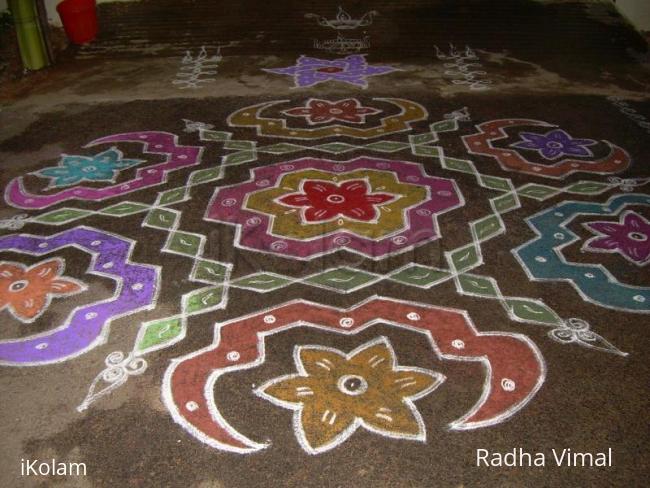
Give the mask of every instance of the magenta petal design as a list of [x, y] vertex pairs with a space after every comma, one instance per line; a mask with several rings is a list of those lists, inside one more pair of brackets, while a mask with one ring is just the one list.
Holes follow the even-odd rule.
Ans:
[[596, 234], [596, 236], [588, 240], [583, 247], [587, 251], [617, 253], [636, 265], [643, 266], [650, 262], [650, 223], [640, 215], [633, 211], [628, 211], [621, 216], [619, 223], [605, 221], [589, 222], [584, 226]]
[[353, 55], [333, 60], [327, 60], [301, 55], [294, 66], [282, 68], [263, 69], [267, 72], [292, 76], [296, 87], [308, 87], [328, 81], [339, 81], [365, 88], [367, 87], [367, 77], [389, 73], [397, 70], [397, 68], [385, 65], [369, 65], [365, 59], [365, 55]]

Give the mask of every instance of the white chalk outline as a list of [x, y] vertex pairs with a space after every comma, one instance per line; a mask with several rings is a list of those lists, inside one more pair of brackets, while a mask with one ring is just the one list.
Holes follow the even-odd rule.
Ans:
[[[350, 336], [355, 335], [377, 324], [383, 324], [420, 333], [426, 337], [433, 351], [438, 359], [448, 359], [466, 362], [481, 362], [485, 368], [486, 372], [482, 395], [469, 412], [449, 425], [450, 430], [467, 430], [495, 425], [506, 420], [525, 407], [541, 387], [546, 377], [546, 364], [539, 350], [532, 340], [523, 334], [504, 332], [479, 332], [470, 317], [468, 311], [373, 295], [346, 309], [320, 304], [302, 299], [293, 300], [220, 323], [215, 324], [215, 337], [212, 344], [186, 355], [172, 360], [164, 375], [161, 391], [162, 400], [175, 422], [196, 439], [214, 448], [226, 451], [244, 454], [254, 452], [269, 447], [270, 443], [260, 443], [253, 441], [237, 431], [224, 418], [217, 407], [214, 395], [214, 385], [219, 377], [229, 372], [250, 369], [263, 364], [265, 360], [265, 337], [298, 327], [307, 327]], [[341, 313], [349, 312], [375, 300], [383, 300], [412, 305], [416, 307], [449, 312], [462, 315], [471, 331], [477, 336], [490, 336], [511, 337], [527, 344], [535, 356], [540, 367], [540, 374], [535, 385], [527, 396], [497, 416], [487, 420], [467, 423], [466, 420], [472, 416], [485, 404], [491, 393], [492, 370], [486, 356], [468, 357], [442, 353], [433, 339], [430, 332], [407, 324], [408, 318], [401, 324], [378, 317], [355, 329], [343, 328], [336, 330], [303, 320], [299, 320], [277, 329], [258, 333], [258, 357], [252, 362], [214, 370], [209, 376], [203, 389], [204, 395], [212, 420], [228, 432], [230, 436], [248, 447], [242, 448], [223, 443], [203, 433], [181, 415], [180, 410], [185, 407], [174, 404], [171, 386], [171, 379], [178, 365], [187, 360], [219, 347], [221, 329], [227, 325], [266, 313], [270, 313], [278, 308], [296, 304], [303, 304], [331, 310]]]
[[[443, 374], [419, 367], [413, 367], [399, 366], [392, 345], [384, 335], [363, 344], [346, 354], [337, 349], [318, 345], [302, 345], [294, 347], [293, 358], [298, 374], [285, 375], [271, 380], [254, 390], [254, 394], [274, 404], [294, 411], [293, 422], [294, 432], [299, 443], [304, 450], [312, 455], [319, 454], [337, 447], [347, 440], [360, 426], [371, 432], [390, 438], [426, 442], [426, 427], [419, 411], [413, 402], [428, 395], [440, 386], [447, 379]], [[328, 443], [316, 448], [312, 447], [307, 440], [302, 423], [303, 403], [296, 403], [280, 400], [264, 392], [268, 387], [291, 378], [310, 376], [305, 369], [300, 357], [302, 349], [324, 350], [343, 356], [347, 361], [364, 350], [380, 344], [386, 345], [391, 357], [391, 366], [392, 372], [419, 372], [435, 379], [431, 385], [411, 396], [402, 397], [403, 402], [411, 413], [418, 426], [418, 433], [414, 435], [395, 431], [382, 430], [367, 423], [360, 417], [356, 417], [352, 423]]]

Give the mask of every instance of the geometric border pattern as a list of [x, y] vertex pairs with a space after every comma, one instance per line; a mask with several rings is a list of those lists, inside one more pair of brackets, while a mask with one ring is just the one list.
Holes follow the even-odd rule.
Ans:
[[564, 159], [550, 166], [536, 164], [528, 161], [516, 151], [509, 149], [500, 149], [492, 146], [492, 142], [509, 137], [504, 128], [523, 125], [527, 126], [558, 127], [542, 121], [526, 119], [499, 119], [482, 123], [476, 126], [480, 132], [462, 137], [463, 143], [470, 154], [494, 157], [505, 171], [514, 171], [544, 177], [561, 179], [575, 172], [585, 172], [595, 174], [609, 174], [623, 171], [629, 166], [631, 159], [628, 153], [623, 149], [608, 142], [604, 141], [610, 148], [610, 155], [598, 161], [586, 161], [570, 159]]
[[5, 199], [7, 203], [15, 207], [27, 209], [43, 209], [61, 202], [72, 200], [93, 201], [99, 201], [127, 194], [131, 192], [164, 184], [167, 180], [167, 174], [185, 167], [197, 165], [200, 161], [203, 147], [178, 145], [178, 136], [167, 132], [134, 132], [113, 135], [101, 138], [88, 143], [85, 147], [92, 147], [100, 144], [120, 142], [137, 142], [143, 144], [145, 153], [154, 154], [162, 154], [166, 156], [166, 161], [147, 167], [138, 169], [133, 179], [107, 187], [99, 188], [79, 186], [67, 189], [48, 195], [34, 195], [25, 190], [22, 177], [15, 178], [7, 186], [5, 192]]
[[369, 139], [410, 130], [412, 123], [428, 119], [428, 114], [425, 108], [414, 102], [407, 100], [395, 98], [375, 98], [375, 100], [393, 104], [400, 108], [400, 113], [382, 118], [379, 126], [367, 128], [354, 127], [338, 124], [314, 128], [299, 128], [287, 127], [287, 122], [283, 119], [261, 117], [262, 111], [274, 105], [288, 102], [288, 100], [265, 102], [240, 109], [230, 115], [227, 120], [229, 127], [255, 127], [259, 136], [295, 139], [312, 140], [329, 137], [339, 137], [343, 136], [360, 139]]
[[[344, 249], [367, 258], [377, 260], [392, 255], [403, 253], [440, 237], [437, 222], [438, 216], [464, 205], [464, 200], [454, 180], [428, 176], [420, 164], [403, 161], [386, 160], [364, 157], [345, 161], [304, 158], [251, 169], [250, 180], [230, 186], [218, 186], [208, 206], [203, 219], [236, 226], [235, 247], [301, 260], [308, 260]], [[398, 183], [416, 185], [426, 191], [426, 199], [418, 202], [403, 210], [402, 223], [403, 227], [391, 233], [376, 238], [363, 236], [343, 228], [309, 239], [295, 239], [273, 233], [274, 216], [252, 211], [246, 208], [252, 194], [264, 188], [273, 188], [282, 184], [283, 175], [308, 170], [319, 171], [344, 176], [349, 172], [378, 171], [392, 174]]]
[[49, 237], [22, 234], [0, 237], [0, 251], [10, 251], [39, 256], [67, 247], [77, 248], [90, 254], [92, 258], [87, 273], [108, 277], [116, 281], [116, 289], [113, 298], [74, 308], [64, 324], [53, 330], [19, 339], [0, 341], [0, 364], [18, 366], [40, 365], [64, 361], [82, 354], [105, 342], [108, 335], [110, 322], [120, 317], [155, 307], [159, 282], [159, 266], [134, 264], [129, 261], [136, 242], [88, 227], [77, 227]]
[[485, 378], [483, 393], [469, 412], [450, 424], [451, 430], [465, 430], [495, 425], [508, 419], [524, 407], [535, 395], [545, 380], [546, 365], [538, 349], [530, 339], [523, 335], [500, 332], [477, 332], [466, 312], [375, 296], [347, 310], [339, 309], [302, 300], [296, 300], [215, 326], [215, 339], [212, 345], [173, 361], [165, 374], [163, 385], [163, 400], [176, 422], [197, 439], [215, 448], [232, 452], [247, 453], [258, 451], [268, 446], [245, 437], [231, 426], [222, 416], [215, 399], [214, 385], [219, 377], [229, 372], [257, 367], [265, 361], [264, 337], [296, 327], [309, 327], [341, 334], [353, 335], [378, 323], [422, 333], [426, 336], [434, 353], [440, 360], [447, 360], [479, 362], [484, 366]]
[[620, 283], [603, 265], [567, 262], [562, 253], [562, 249], [580, 238], [566, 227], [576, 217], [583, 215], [610, 215], [618, 213], [630, 205], [650, 205], [650, 196], [642, 194], [619, 194], [613, 196], [604, 204], [589, 202], [567, 201], [540, 212], [526, 219], [527, 224], [536, 234], [535, 238], [511, 251], [520, 263], [530, 279], [534, 281], [567, 281], [575, 288], [584, 300], [604, 307], [631, 312], [650, 313], [650, 287], [639, 287]]

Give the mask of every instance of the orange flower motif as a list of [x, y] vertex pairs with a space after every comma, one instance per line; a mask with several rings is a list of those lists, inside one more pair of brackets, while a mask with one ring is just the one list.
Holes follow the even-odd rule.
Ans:
[[47, 309], [53, 296], [66, 296], [75, 294], [85, 290], [87, 286], [76, 280], [69, 278], [60, 278], [65, 266], [65, 261], [59, 258], [54, 258], [34, 265], [29, 268], [19, 263], [11, 262], [0, 262], [0, 312], [6, 308], [14, 317], [23, 322], [30, 323], [34, 321]]
[[294, 360], [299, 373], [276, 378], [259, 387], [255, 393], [277, 405], [294, 410], [294, 428], [300, 444], [309, 454], [317, 454], [332, 449], [345, 441], [361, 426], [368, 430], [387, 437], [424, 441], [426, 434], [424, 423], [413, 401], [427, 395], [443, 382], [445, 378], [442, 374], [421, 368], [398, 366], [392, 346], [385, 337], [380, 337], [346, 354], [335, 349], [318, 346], [297, 346], [294, 351]]

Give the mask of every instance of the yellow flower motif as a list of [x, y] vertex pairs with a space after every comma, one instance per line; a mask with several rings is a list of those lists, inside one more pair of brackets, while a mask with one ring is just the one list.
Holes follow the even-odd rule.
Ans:
[[368, 430], [387, 437], [422, 441], [426, 441], [426, 430], [422, 419], [413, 401], [428, 395], [446, 379], [442, 374], [421, 368], [398, 366], [392, 346], [385, 337], [380, 337], [346, 354], [339, 350], [320, 346], [297, 346], [294, 350], [294, 359], [298, 373], [273, 379], [258, 388], [255, 393], [277, 405], [294, 410], [294, 429], [300, 444], [309, 454], [317, 454], [332, 449], [345, 441], [361, 426]]

